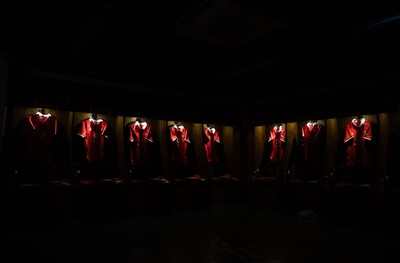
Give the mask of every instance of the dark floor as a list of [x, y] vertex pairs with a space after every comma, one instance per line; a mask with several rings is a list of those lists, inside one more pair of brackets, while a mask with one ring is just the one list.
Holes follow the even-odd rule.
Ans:
[[389, 228], [385, 221], [388, 214], [377, 215], [375, 210], [370, 217], [367, 210], [363, 214], [353, 213], [346, 214], [348, 210], [335, 210], [331, 214], [307, 216], [306, 210], [296, 212], [294, 209], [281, 209], [251, 202], [235, 202], [217, 204], [213, 203], [208, 207], [175, 211], [158, 214], [145, 213], [134, 215], [110, 215], [106, 221], [95, 216], [56, 222], [57, 217], [39, 220], [34, 211], [19, 214], [22, 218], [13, 217], [13, 222], [5, 221], [1, 228], [3, 262], [129, 262], [152, 263], [219, 263], [252, 262], [284, 263], [377, 262], [399, 262], [398, 249], [400, 245], [399, 231], [392, 221]]

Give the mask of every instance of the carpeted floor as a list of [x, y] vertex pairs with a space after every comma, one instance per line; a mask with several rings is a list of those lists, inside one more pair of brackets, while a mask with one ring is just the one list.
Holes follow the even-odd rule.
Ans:
[[390, 235], [378, 226], [368, 227], [349, 224], [335, 224], [334, 220], [327, 220], [318, 216], [307, 216], [307, 213], [289, 213], [256, 205], [235, 203], [221, 206], [214, 206], [196, 211], [184, 211], [160, 215], [141, 215], [105, 221], [73, 221], [63, 225], [31, 224], [25, 227], [8, 227], [3, 225], [2, 235], [2, 256], [5, 262], [69, 262], [73, 263], [88, 262], [191, 263], [225, 263], [248, 262], [288, 263], [375, 262], [398, 262], [397, 252], [400, 242], [395, 235]]

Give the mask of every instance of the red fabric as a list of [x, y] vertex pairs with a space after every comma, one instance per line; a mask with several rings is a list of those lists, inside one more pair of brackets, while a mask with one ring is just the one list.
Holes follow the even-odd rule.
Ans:
[[286, 129], [282, 126], [274, 126], [274, 128], [270, 130], [270, 134], [268, 140], [268, 142], [272, 142], [272, 150], [270, 154], [270, 161], [281, 161], [283, 157], [284, 149], [284, 144], [286, 137]]
[[207, 128], [205, 129], [204, 130], [204, 144], [206, 152], [207, 161], [210, 162], [219, 162], [220, 160], [220, 151], [219, 147], [221, 146], [220, 143], [220, 139], [218, 131], [214, 129]]
[[22, 120], [21, 130], [20, 131], [22, 135], [25, 139], [24, 143], [23, 156], [24, 160], [30, 162], [38, 162], [42, 163], [51, 162], [55, 157], [56, 140], [58, 129], [58, 122], [56, 117], [49, 115], [45, 118], [43, 118], [37, 114], [31, 114]]
[[129, 125], [129, 141], [131, 142], [129, 152], [130, 161], [131, 165], [144, 164], [150, 164], [150, 151], [148, 143], [153, 143], [152, 130], [149, 124], [145, 125], [142, 123], [136, 122]]
[[171, 153], [172, 161], [175, 164], [186, 164], [188, 160], [187, 153], [188, 142], [189, 144], [190, 142], [190, 138], [189, 140], [188, 132], [186, 128], [182, 126], [178, 126], [174, 125], [169, 127], [170, 137], [171, 138], [169, 138], [172, 143]]
[[325, 127], [317, 122], [312, 123], [310, 122], [306, 124], [301, 127], [302, 135], [303, 157], [303, 161], [312, 162], [319, 162], [321, 159], [321, 149], [322, 149], [325, 137]]
[[366, 144], [373, 139], [372, 134], [372, 126], [370, 121], [365, 119], [360, 119], [362, 120], [354, 119], [348, 123], [346, 127], [344, 141], [347, 145], [346, 147], [347, 159], [347, 167], [353, 168], [356, 167], [361, 167], [368, 168], [371, 166], [371, 162], [370, 155], [371, 157], [370, 149]]
[[104, 158], [104, 149], [105, 139], [109, 138], [106, 133], [107, 127], [107, 122], [103, 120], [84, 119], [80, 124], [77, 130], [77, 134], [84, 138], [85, 147], [86, 153], [86, 158], [89, 163], [101, 163]]

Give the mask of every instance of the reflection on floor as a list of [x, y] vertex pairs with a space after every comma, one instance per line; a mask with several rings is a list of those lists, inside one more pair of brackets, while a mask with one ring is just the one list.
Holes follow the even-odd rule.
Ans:
[[237, 204], [214, 206], [197, 211], [184, 211], [161, 215], [144, 215], [105, 221], [99, 220], [70, 222], [64, 225], [40, 224], [8, 227], [7, 225], [2, 225], [3, 257], [8, 260], [2, 262], [86, 262], [188, 263], [233, 263], [240, 262], [263, 263], [282, 263], [379, 262], [398, 262], [397, 249], [400, 244], [397, 234], [388, 235], [384, 228], [380, 228], [381, 220], [375, 224], [373, 220], [368, 220], [370, 226], [338, 223], [316, 216], [306, 216], [311, 211], [301, 211], [304, 213], [291, 213], [250, 204]]

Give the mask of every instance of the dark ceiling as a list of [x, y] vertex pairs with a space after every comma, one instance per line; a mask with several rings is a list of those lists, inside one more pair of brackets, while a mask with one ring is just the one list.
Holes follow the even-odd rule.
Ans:
[[400, 13], [392, 1], [371, 1], [357, 3], [337, 2], [321, 5], [283, 1], [241, 0], [181, 0], [160, 2], [146, 1], [85, 1], [79, 2], [55, 1], [51, 4], [30, 3], [16, 4], [3, 8], [5, 29], [1, 46], [18, 69], [32, 75], [51, 78], [100, 81], [142, 93], [151, 93], [169, 97], [200, 99], [209, 102], [216, 102], [245, 105], [249, 108], [275, 101], [289, 100], [309, 94], [327, 96], [333, 89], [342, 94], [348, 94], [355, 90], [364, 92], [370, 83], [397, 79], [400, 55], [399, 49]]

